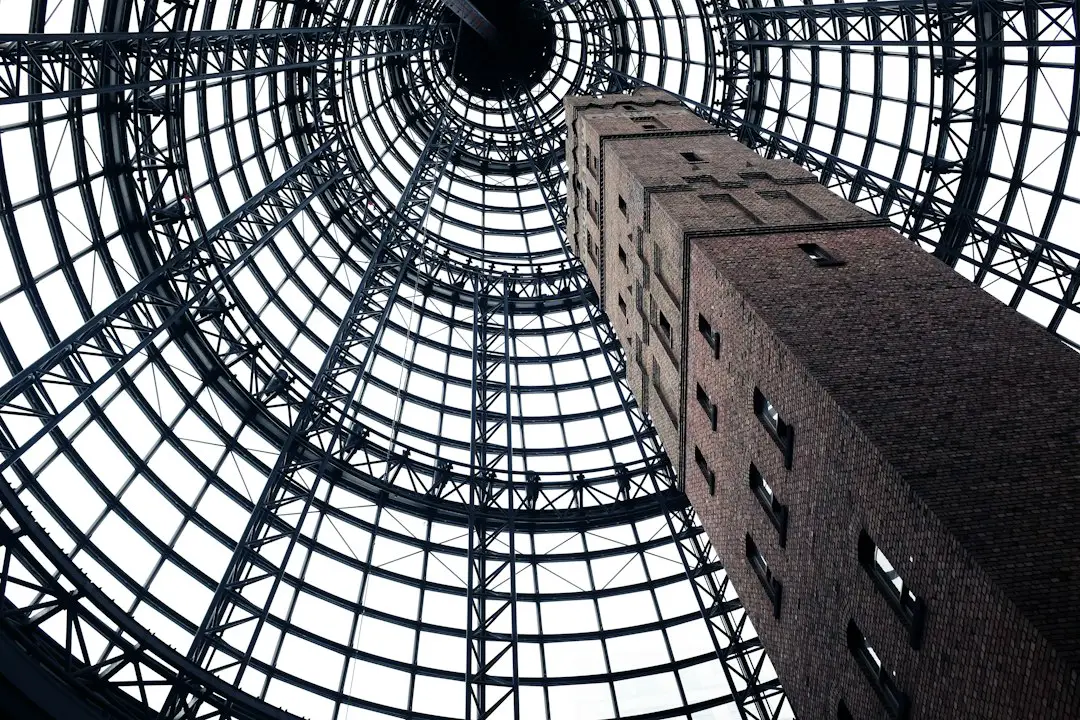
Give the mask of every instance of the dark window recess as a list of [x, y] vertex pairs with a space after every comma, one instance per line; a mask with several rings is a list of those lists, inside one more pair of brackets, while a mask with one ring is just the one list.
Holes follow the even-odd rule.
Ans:
[[670, 342], [671, 336], [671, 327], [669, 322], [663, 312], [659, 311], [657, 312], [658, 318], [659, 329], [663, 336], [663, 338], [666, 342]]
[[715, 473], [709, 467], [703, 454], [697, 446], [695, 446], [695, 461], [705, 480], [709, 489], [710, 496], [715, 495]]
[[785, 468], [790, 469], [792, 464], [794, 429], [780, 417], [776, 408], [761, 392], [759, 388], [754, 389], [754, 410], [760, 421], [783, 452]]
[[720, 344], [719, 332], [714, 332], [708, 320], [701, 314], [699, 314], [698, 323], [698, 330], [712, 350], [714, 358], [718, 359]]
[[843, 699], [841, 699], [838, 704], [837, 709], [837, 720], [854, 720], [854, 718]]
[[680, 419], [677, 411], [677, 407], [672, 404], [664, 388], [660, 382], [661, 375], [659, 365], [655, 358], [653, 358], [652, 365], [652, 382], [658, 398], [674, 428], [678, 430]]
[[920, 649], [927, 611], [926, 602], [920, 597], [915, 595], [888, 559], [864, 530], [860, 534], [858, 545], [859, 562], [867, 572], [892, 609], [899, 617], [907, 629], [911, 648]]
[[627, 305], [620, 292], [618, 298], [618, 305], [624, 317], [627, 315]]
[[717, 408], [716, 404], [712, 402], [709, 396], [702, 386], [698, 384], [696, 389], [697, 395], [697, 400], [705, 412], [710, 421], [712, 431], [717, 431]]
[[680, 152], [682, 157], [689, 162], [696, 163], [702, 163], [707, 161], [699, 156], [694, 152]]
[[749, 563], [762, 584], [766, 593], [773, 605], [775, 617], [779, 617], [780, 613], [782, 594], [782, 585], [773, 575], [766, 561], [759, 551], [751, 536], [746, 534], [746, 556]]
[[890, 674], [884, 667], [879, 656], [867, 642], [854, 620], [850, 620], [847, 629], [847, 645], [852, 655], [869, 681], [890, 716], [896, 720], [907, 720], [910, 703], [908, 696], [897, 688]]
[[779, 534], [779, 545], [783, 548], [786, 544], [786, 534], [788, 514], [787, 506], [780, 503], [777, 499], [774, 492], [756, 466], [751, 462], [749, 474], [749, 483], [750, 487], [764, 509], [769, 519], [776, 528]]
[[821, 267], [837, 267], [845, 265], [845, 261], [836, 259], [832, 255], [815, 243], [801, 243], [797, 245], [815, 264]]
[[641, 116], [635, 116], [631, 118], [634, 122], [639, 124], [644, 129], [650, 130], [653, 129], [664, 129], [666, 126], [661, 122], [657, 120], [654, 116], [643, 115]]
[[598, 169], [598, 156], [589, 145], [586, 145], [586, 166], [590, 173], [595, 177]]
[[618, 257], [625, 270], [628, 269], [627, 261], [627, 257], [626, 253], [624, 249], [620, 244], [618, 248]]
[[594, 220], [597, 220], [596, 203], [592, 195], [590, 188], [586, 185], [585, 190], [585, 200], [587, 212]]
[[617, 199], [619, 209], [624, 216], [624, 218], [627, 214], [627, 205], [625, 200], [620, 194]]

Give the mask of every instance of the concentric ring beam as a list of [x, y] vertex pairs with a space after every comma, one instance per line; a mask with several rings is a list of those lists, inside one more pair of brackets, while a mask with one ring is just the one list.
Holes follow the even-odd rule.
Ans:
[[[0, 105], [68, 98], [136, 90], [152, 92], [169, 86], [303, 69], [322, 64], [407, 55], [425, 50], [446, 47], [452, 39], [452, 25], [418, 25], [355, 26], [344, 29], [306, 28], [173, 32], [0, 35]], [[111, 72], [112, 82], [102, 83], [101, 79]]]

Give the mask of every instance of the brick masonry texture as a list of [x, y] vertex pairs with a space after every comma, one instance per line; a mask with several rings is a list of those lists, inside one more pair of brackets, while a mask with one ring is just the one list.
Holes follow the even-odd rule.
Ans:
[[[808, 173], [789, 163], [761, 158], [710, 127], [661, 92], [568, 100], [568, 159], [571, 175], [569, 228], [628, 356], [628, 380], [657, 428], [801, 718], [834, 718], [841, 698], [856, 719], [889, 717], [846, 645], [847, 624], [853, 618], [910, 704], [910, 718], [1079, 718], [1080, 700], [1080, 358], [1034, 324], [982, 292], [874, 218], [816, 184]], [[912, 649], [904, 626], [857, 559], [858, 537], [865, 530], [928, 607], [921, 648]], [[757, 386], [795, 429], [792, 469], [752, 409]], [[759, 469], [789, 513], [785, 547], [748, 483], [750, 462]], [[749, 533], [783, 589], [779, 618], [745, 555]], [[820, 268], [796, 245], [815, 242], [846, 265]], [[699, 313], [720, 336], [719, 358], [698, 331]], [[696, 399], [698, 384], [716, 406], [717, 431]], [[694, 459], [697, 448], [717, 478], [712, 495]], [[597, 204], [592, 214], [585, 205], [584, 187]]]

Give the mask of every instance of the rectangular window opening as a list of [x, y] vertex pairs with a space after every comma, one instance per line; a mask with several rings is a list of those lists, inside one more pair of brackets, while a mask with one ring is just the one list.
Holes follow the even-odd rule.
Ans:
[[837, 267], [844, 266], [846, 262], [835, 258], [828, 252], [815, 243], [801, 243], [797, 245], [818, 267]]
[[779, 547], [786, 547], [786, 533], [788, 514], [787, 506], [779, 502], [773, 490], [754, 463], [750, 463], [749, 485], [765, 511], [767, 516], [779, 533]]
[[715, 496], [715, 473], [709, 467], [704, 455], [699, 448], [695, 445], [695, 461], [707, 484], [710, 496]]
[[655, 358], [652, 359], [652, 381], [656, 394], [665, 410], [668, 418], [675, 429], [678, 429], [680, 417], [677, 411], [677, 407], [672, 404], [665, 389], [661, 383], [661, 374], [659, 365]]
[[671, 333], [671, 325], [662, 311], [658, 311], [658, 317], [659, 329], [665, 338], [662, 338], [670, 343]]
[[680, 154], [683, 158], [689, 162], [694, 163], [700, 163], [707, 162], [703, 157], [698, 156], [696, 152], [681, 152]]
[[890, 673], [884, 666], [879, 656], [870, 645], [854, 620], [851, 619], [847, 628], [847, 644], [850, 652], [869, 681], [890, 716], [896, 720], [907, 720], [910, 704], [908, 696], [897, 688]]
[[926, 616], [926, 604], [922, 597], [915, 595], [893, 565], [864, 529], [860, 534], [858, 545], [858, 553], [859, 561], [889, 605], [898, 616], [908, 631], [909, 644], [916, 650], [920, 648]]
[[625, 218], [627, 214], [627, 205], [625, 200], [620, 194], [617, 199], [619, 209]]
[[631, 116], [632, 121], [640, 125], [642, 129], [648, 130], [657, 129], [664, 129], [667, 127], [654, 116], [648, 115]]
[[627, 305], [624, 299], [619, 292], [618, 299], [618, 305], [622, 314], [625, 318], [627, 315]]
[[718, 359], [720, 343], [719, 336], [719, 332], [714, 332], [709, 322], [704, 315], [699, 313], [698, 322], [698, 329], [708, 345], [712, 349], [714, 358]]
[[697, 400], [705, 412], [710, 421], [711, 429], [717, 431], [717, 405], [711, 401], [711, 399], [703, 387], [699, 384], [696, 385]]
[[782, 585], [773, 575], [765, 559], [758, 549], [750, 534], [746, 534], [746, 556], [747, 560], [758, 577], [766, 593], [773, 605], [775, 617], [779, 618], [780, 614], [782, 592]]
[[628, 269], [627, 259], [627, 255], [621, 243], [618, 247], [618, 258], [624, 269]]
[[760, 389], [755, 387], [754, 392], [754, 410], [759, 419], [770, 435], [783, 452], [785, 468], [790, 469], [792, 465], [794, 430], [792, 426], [785, 422], [774, 405], [763, 394]]

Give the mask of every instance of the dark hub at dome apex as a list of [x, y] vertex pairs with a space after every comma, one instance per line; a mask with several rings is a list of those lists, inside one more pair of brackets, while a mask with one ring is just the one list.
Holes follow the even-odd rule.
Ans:
[[[458, 83], [472, 93], [487, 98], [504, 97], [520, 88], [528, 88], [539, 82], [550, 65], [555, 45], [554, 22], [538, 0], [473, 0], [473, 4], [497, 29], [497, 37], [492, 43], [467, 25], [462, 24], [457, 45], [443, 51], [443, 62]], [[456, 23], [458, 19], [450, 9], [443, 9], [443, 22]]]

